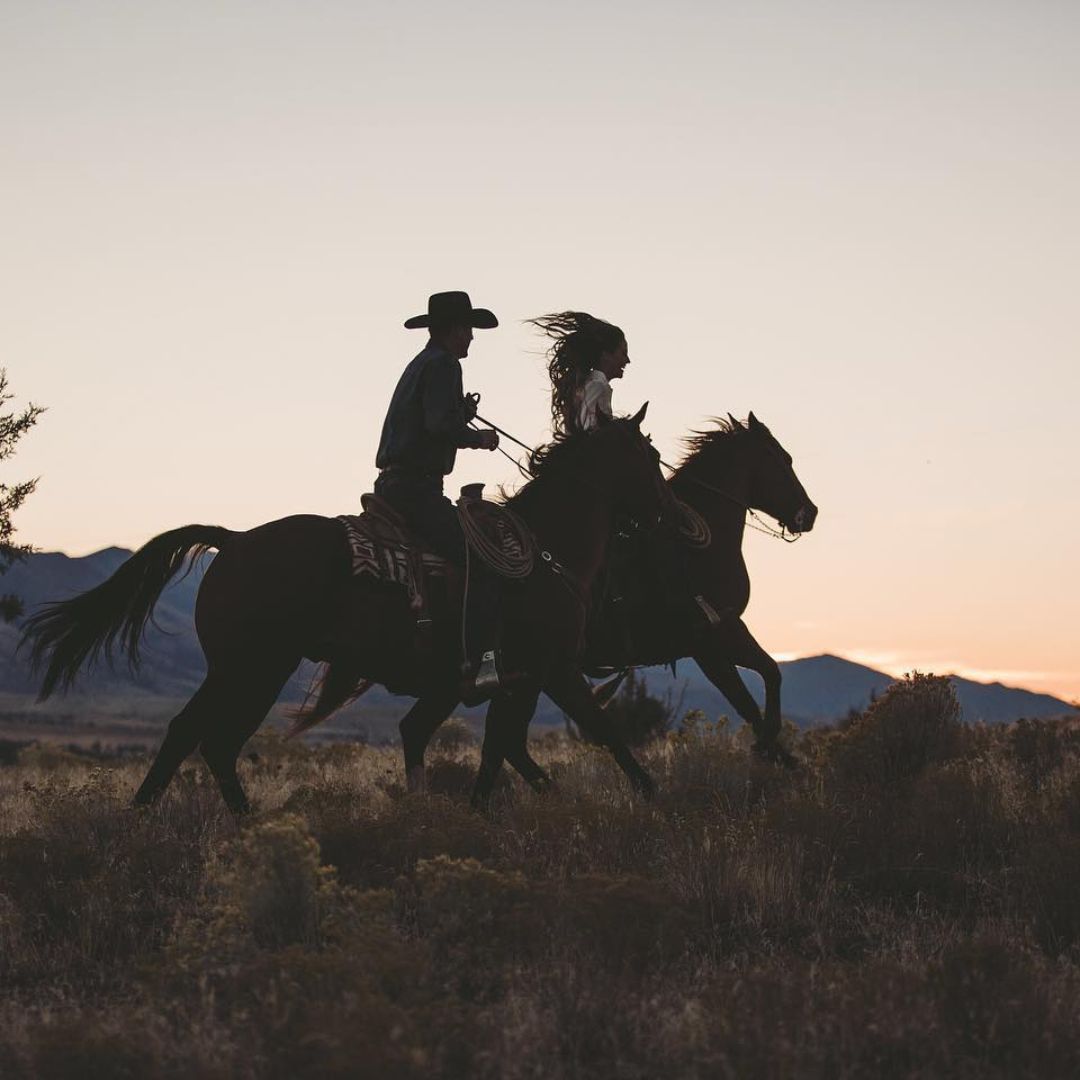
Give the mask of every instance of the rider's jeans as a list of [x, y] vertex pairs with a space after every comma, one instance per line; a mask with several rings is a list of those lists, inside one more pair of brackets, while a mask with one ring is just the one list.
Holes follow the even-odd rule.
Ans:
[[[427, 542], [432, 551], [462, 567], [465, 561], [465, 540], [456, 509], [443, 492], [443, 478], [425, 473], [410, 473], [394, 469], [381, 472], [375, 483], [375, 492], [392, 505]], [[482, 652], [493, 646], [498, 622], [498, 583], [488, 566], [474, 555], [470, 560], [468, 607], [466, 621], [469, 659], [476, 661]]]

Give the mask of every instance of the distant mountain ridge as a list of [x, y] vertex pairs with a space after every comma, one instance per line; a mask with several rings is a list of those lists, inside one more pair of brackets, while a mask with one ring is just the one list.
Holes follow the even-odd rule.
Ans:
[[[841, 657], [825, 654], [780, 663], [783, 680], [784, 715], [804, 727], [830, 722], [846, 715], [852, 709], [863, 709], [897, 680], [892, 676]], [[970, 722], [1003, 723], [1024, 717], [1037, 718], [1066, 715], [1076, 711], [1069, 703], [1053, 696], [997, 683], [985, 684], [951, 674], [965, 720]], [[683, 708], [701, 708], [707, 713], [715, 711], [718, 694], [696, 666], [683, 678], [672, 678], [669, 672], [661, 682], [649, 671], [649, 682], [653, 692], [683, 693]], [[759, 703], [765, 699], [760, 679], [753, 673], [743, 671], [744, 678]]]
[[[76, 687], [80, 694], [109, 695], [140, 694], [173, 698], [189, 696], [201, 682], [206, 667], [194, 632], [193, 615], [195, 597], [209, 558], [166, 589], [154, 612], [154, 621], [147, 631], [144, 666], [136, 679], [120, 664], [115, 672], [103, 664], [81, 677]], [[826, 654], [782, 663], [784, 715], [804, 727], [829, 722], [865, 706], [896, 680], [891, 676], [842, 658]], [[82, 558], [55, 552], [34, 554], [10, 570], [0, 581], [0, 590], [22, 596], [28, 614], [42, 603], [71, 597], [107, 579], [132, 553], [112, 546]], [[1076, 712], [1069, 703], [1052, 696], [996, 683], [986, 684], [952, 676], [966, 720], [999, 723], [1026, 717], [1058, 716]], [[680, 661], [675, 676], [666, 668], [649, 668], [645, 673], [652, 693], [670, 696], [683, 710], [700, 709], [711, 717], [734, 712], [692, 661]], [[25, 657], [14, 655], [20, 632], [17, 625], [0, 625], [0, 693], [34, 695], [38, 685], [30, 677]], [[409, 699], [398, 699], [377, 688], [362, 700], [361, 705], [406, 711]], [[286, 688], [282, 698], [298, 700], [310, 684], [311, 666], [304, 665]], [[558, 722], [562, 714], [544, 698], [537, 716], [540, 722]], [[747, 671], [746, 681], [759, 701], [764, 697], [759, 678]]]

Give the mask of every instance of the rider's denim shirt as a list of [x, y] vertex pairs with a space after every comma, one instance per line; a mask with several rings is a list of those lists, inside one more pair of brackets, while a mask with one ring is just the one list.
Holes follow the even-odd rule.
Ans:
[[470, 417], [462, 387], [462, 372], [460, 362], [431, 341], [409, 364], [398, 381], [384, 422], [375, 464], [380, 469], [396, 467], [445, 476], [453, 470], [457, 448], [477, 448], [481, 433], [468, 427]]

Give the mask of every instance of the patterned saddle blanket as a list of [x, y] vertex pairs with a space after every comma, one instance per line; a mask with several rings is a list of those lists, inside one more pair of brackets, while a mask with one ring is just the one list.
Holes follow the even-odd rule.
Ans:
[[[352, 560], [352, 574], [403, 586], [407, 591], [411, 605], [421, 618], [427, 618], [427, 582], [435, 578], [447, 578], [453, 573], [451, 561], [424, 549], [423, 537], [413, 531], [397, 510], [376, 494], [362, 495], [363, 514], [338, 516], [344, 526]], [[527, 526], [506, 508], [477, 496], [462, 499], [458, 506], [459, 518], [469, 550], [499, 576], [508, 579], [523, 579], [532, 573], [537, 552], [535, 540]]]
[[365, 494], [361, 500], [363, 511], [360, 515], [341, 515], [337, 518], [344, 526], [351, 555], [353, 576], [364, 576], [405, 587], [413, 608], [420, 609], [424, 606], [424, 583], [427, 578], [447, 576], [450, 564], [447, 559], [423, 549], [423, 540], [412, 530], [396, 510], [377, 495]]

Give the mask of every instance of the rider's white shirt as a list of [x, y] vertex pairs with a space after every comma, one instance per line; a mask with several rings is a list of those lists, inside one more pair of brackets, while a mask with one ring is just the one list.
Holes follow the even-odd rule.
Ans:
[[575, 392], [575, 410], [578, 427], [582, 430], [590, 430], [597, 425], [597, 413], [603, 413], [608, 417], [612, 417], [612, 386], [603, 371], [593, 369]]

